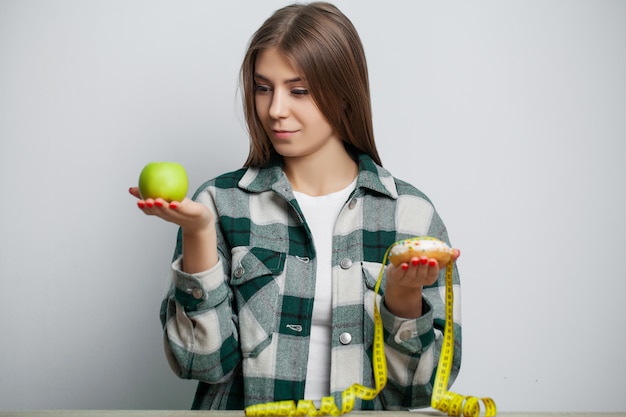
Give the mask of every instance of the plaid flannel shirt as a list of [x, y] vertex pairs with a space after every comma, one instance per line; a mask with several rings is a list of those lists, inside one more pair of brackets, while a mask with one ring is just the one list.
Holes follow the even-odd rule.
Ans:
[[[243, 168], [208, 181], [194, 194], [194, 199], [207, 205], [216, 216], [219, 262], [208, 271], [191, 275], [180, 270], [181, 254], [180, 230], [170, 275], [171, 285], [161, 307], [166, 355], [171, 367], [180, 378], [200, 380], [192, 409], [241, 409], [252, 404], [290, 399], [297, 400], [304, 396], [311, 321], [315, 289], [316, 255], [310, 232], [280, 163], [276, 162], [264, 168]], [[355, 382], [373, 387], [372, 355], [374, 289], [386, 248], [399, 239], [428, 235], [449, 243], [445, 226], [428, 198], [412, 186], [395, 178], [365, 155], [360, 155], [356, 187], [339, 214], [334, 231], [332, 261], [332, 331], [330, 392], [341, 409], [341, 392]], [[374, 401], [356, 401], [355, 409], [405, 409], [429, 406], [445, 321], [444, 276], [443, 270], [437, 283], [423, 290], [424, 314], [415, 320], [393, 316], [384, 306], [384, 281], [377, 299], [383, 319], [388, 377], [387, 385]], [[455, 308], [455, 352], [450, 383], [457, 377], [461, 359], [461, 337], [458, 271], [454, 267]]]

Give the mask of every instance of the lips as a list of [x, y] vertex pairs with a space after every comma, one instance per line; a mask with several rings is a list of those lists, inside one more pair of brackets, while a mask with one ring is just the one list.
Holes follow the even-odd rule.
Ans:
[[279, 130], [273, 130], [273, 132], [274, 136], [278, 139], [289, 139], [299, 131]]

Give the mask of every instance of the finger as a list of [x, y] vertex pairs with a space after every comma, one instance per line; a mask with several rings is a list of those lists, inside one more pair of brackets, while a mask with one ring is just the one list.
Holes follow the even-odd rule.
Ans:
[[392, 264], [387, 265], [387, 276], [396, 281], [402, 281], [404, 278], [409, 268], [409, 263], [403, 263], [396, 266]]
[[[168, 201], [161, 198], [157, 198], [152, 201], [154, 206], [148, 208], [150, 209], [150, 214], [154, 214], [166, 220], [178, 224], [182, 221], [188, 221], [202, 216], [202, 209], [196, 204], [191, 204], [191, 200], [186, 199], [181, 202], [177, 201]], [[145, 203], [150, 204], [150, 200]]]
[[424, 279], [425, 285], [432, 285], [438, 281], [439, 275], [441, 269], [437, 260], [433, 258], [430, 258], [426, 266], [426, 273]]
[[170, 201], [169, 204], [169, 208], [173, 209], [177, 209], [183, 205], [188, 201], [192, 202], [191, 201], [191, 200], [185, 197], [184, 199], [180, 201], [174, 200]]
[[[405, 272], [399, 277], [403, 280], [408, 281], [413, 283], [422, 281], [426, 274], [426, 267], [424, 265], [422, 258], [417, 257], [413, 257], [409, 262], [401, 264], [402, 270]], [[427, 263], [427, 258], [425, 258]]]
[[[156, 198], [154, 199], [147, 199], [145, 202], [147, 208], [150, 209], [150, 214], [154, 214], [169, 220], [171, 216], [171, 211], [169, 210], [178, 206], [173, 202], [169, 202], [161, 198]], [[174, 207], [171, 206], [174, 205]]]
[[148, 199], [144, 200], [138, 199], [137, 204], [138, 208], [142, 210], [146, 215], [154, 215], [155, 213], [154, 200], [152, 199]]
[[160, 209], [164, 213], [169, 213], [169, 210], [178, 210], [182, 203], [177, 201], [167, 201], [160, 198], [156, 198], [154, 202], [155, 207]]
[[415, 258], [411, 259], [411, 264], [409, 269], [407, 272], [407, 277], [423, 285], [429, 285], [437, 279], [439, 271], [439, 265], [436, 259], [424, 257]]
[[416, 263], [415, 260], [412, 260], [408, 263], [402, 263], [402, 272], [399, 276], [397, 282], [404, 286], [408, 288], [412, 288], [421, 287], [423, 279], [420, 276], [419, 272], [421, 265], [418, 259]]
[[137, 198], [141, 198], [140, 195], [138, 187], [130, 187], [128, 191], [129, 191], [129, 193]]
[[412, 273], [417, 274], [422, 270], [424, 269], [423, 267], [428, 264], [428, 258], [424, 257], [413, 257], [409, 262], [405, 264]]

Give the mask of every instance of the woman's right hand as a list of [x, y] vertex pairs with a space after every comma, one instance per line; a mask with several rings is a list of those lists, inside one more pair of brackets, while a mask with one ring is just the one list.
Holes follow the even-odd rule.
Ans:
[[169, 222], [179, 225], [183, 230], [191, 233], [198, 232], [209, 227], [213, 222], [213, 215], [207, 206], [187, 198], [180, 202], [173, 201], [169, 203], [161, 198], [143, 200], [140, 195], [138, 187], [131, 187], [128, 192], [138, 199], [137, 204], [138, 208], [143, 211], [146, 215], [151, 215], [159, 217]]
[[147, 215], [153, 215], [180, 226], [182, 230], [183, 261], [180, 267], [186, 272], [192, 274], [207, 270], [218, 262], [217, 245], [214, 216], [209, 208], [205, 205], [186, 198], [181, 202], [173, 201], [169, 203], [161, 198], [142, 200], [137, 186], [131, 187], [128, 192], [138, 199], [137, 206]]

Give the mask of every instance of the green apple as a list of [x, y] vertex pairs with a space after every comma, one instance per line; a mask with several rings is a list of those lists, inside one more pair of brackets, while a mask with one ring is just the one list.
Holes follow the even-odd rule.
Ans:
[[181, 164], [173, 162], [149, 162], [140, 173], [138, 186], [141, 198], [145, 200], [149, 198], [155, 199], [159, 197], [169, 202], [174, 201], [181, 201], [186, 197], [188, 189], [188, 177], [184, 168]]

